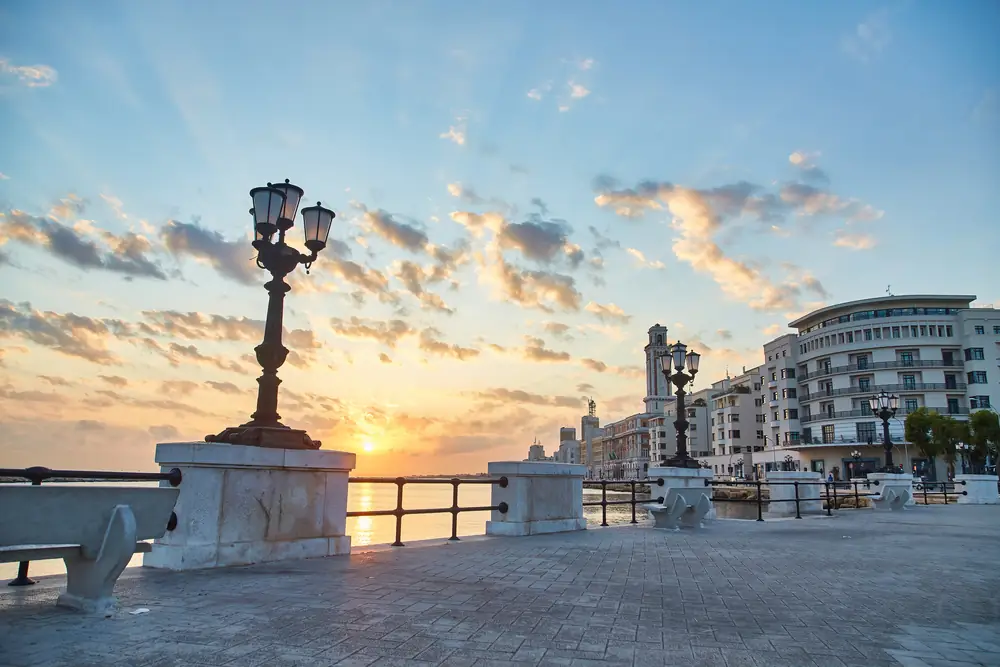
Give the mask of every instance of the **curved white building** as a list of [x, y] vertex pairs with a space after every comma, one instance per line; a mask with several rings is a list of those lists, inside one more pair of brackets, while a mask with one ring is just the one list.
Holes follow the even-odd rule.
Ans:
[[[918, 474], [927, 474], [927, 462], [905, 445], [902, 424], [907, 414], [921, 407], [965, 419], [971, 409], [987, 408], [1000, 402], [1000, 371], [996, 362], [1000, 356], [1000, 313], [994, 309], [970, 309], [974, 295], [908, 295], [859, 300], [822, 308], [790, 323], [799, 333], [783, 336], [765, 345], [765, 360], [761, 375], [764, 431], [770, 447], [795, 451], [811, 469], [828, 472], [837, 467], [840, 478], [879, 467], [883, 461], [881, 422], [865, 408], [865, 399], [882, 390], [899, 395], [899, 411], [890, 424], [890, 436], [899, 451], [894, 456]], [[850, 453], [857, 448], [863, 456], [856, 472]]]

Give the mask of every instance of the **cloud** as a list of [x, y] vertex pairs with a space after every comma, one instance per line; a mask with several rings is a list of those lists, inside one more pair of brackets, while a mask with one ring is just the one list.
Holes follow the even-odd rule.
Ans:
[[783, 185], [780, 191], [781, 200], [794, 206], [796, 214], [800, 216], [836, 216], [845, 218], [849, 222], [870, 222], [881, 218], [885, 213], [855, 199], [846, 199], [814, 186], [801, 183], [790, 183]]
[[58, 75], [56, 70], [50, 66], [41, 64], [35, 65], [26, 65], [18, 66], [13, 64], [6, 58], [0, 58], [0, 73], [15, 78], [21, 83], [28, 87], [47, 87], [53, 85], [58, 79]]
[[206, 381], [205, 384], [217, 391], [226, 394], [241, 394], [244, 392], [233, 383], [229, 382]]
[[573, 340], [573, 336], [569, 334], [570, 327], [563, 323], [549, 321], [545, 323], [543, 327], [545, 332], [563, 340], [569, 341]]
[[411, 252], [422, 252], [428, 244], [428, 237], [426, 233], [414, 226], [395, 220], [392, 215], [381, 209], [373, 211], [364, 209], [362, 218], [368, 230], [376, 234], [393, 245]]
[[464, 186], [460, 183], [455, 182], [447, 185], [448, 192], [454, 197], [461, 199], [471, 204], [476, 205], [482, 204], [486, 202], [484, 198], [478, 195], [473, 188]]
[[126, 386], [129, 384], [127, 379], [120, 376], [116, 376], [98, 375], [98, 378], [110, 385], [117, 388], [121, 388]]
[[7, 175], [1, 172], [0, 173], [0, 180], [10, 180], [10, 176]]
[[70, 313], [64, 314], [32, 310], [30, 303], [16, 303], [0, 298], [0, 338], [18, 338], [69, 356], [80, 358], [99, 364], [108, 365], [120, 363], [119, 359], [107, 349], [106, 342], [128, 331], [128, 325], [120, 320], [95, 319]]
[[423, 308], [451, 314], [455, 311], [448, 307], [442, 298], [437, 294], [427, 291], [426, 284], [430, 282], [436, 282], [435, 275], [435, 267], [424, 268], [412, 261], [404, 260], [394, 262], [392, 269], [392, 275], [398, 279], [404, 286], [406, 290], [417, 298]]
[[[762, 221], [769, 221], [789, 207], [805, 215], [818, 214], [824, 205], [809, 206], [808, 198], [820, 192], [811, 186], [796, 183], [785, 187], [803, 196], [787, 196], [784, 189], [780, 200], [772, 195], [760, 193], [760, 187], [743, 181], [706, 190], [691, 189], [668, 183], [644, 181], [635, 188], [602, 191], [594, 198], [597, 206], [610, 208], [621, 216], [631, 218], [643, 217], [649, 210], [667, 210], [673, 217], [672, 225], [679, 233], [672, 246], [675, 256], [691, 265], [695, 270], [710, 275], [726, 295], [757, 310], [776, 310], [796, 308], [802, 288], [793, 280], [780, 283], [772, 280], [753, 264], [730, 257], [714, 240], [724, 220], [744, 216], [754, 217]], [[850, 207], [836, 206], [834, 210], [842, 215], [863, 215], [863, 210]]]
[[117, 218], [123, 221], [128, 220], [129, 216], [124, 211], [124, 204], [120, 199], [112, 195], [102, 193], [100, 196], [103, 201], [110, 207]]
[[717, 329], [716, 334], [720, 339], [725, 340], [731, 340], [733, 336], [731, 331], [724, 329]]
[[776, 337], [780, 335], [787, 330], [786, 325], [776, 323], [770, 325], [766, 327], [762, 330], [765, 335], [771, 337]]
[[[57, 218], [67, 220], [75, 213], [82, 212], [83, 203], [80, 199], [67, 198], [56, 204], [46, 218], [33, 216], [23, 211], [15, 209], [0, 214], [0, 246], [9, 241], [43, 248], [55, 257], [72, 265], [85, 270], [96, 269], [118, 273], [131, 277], [144, 277], [165, 280], [167, 276], [163, 268], [150, 257], [152, 246], [148, 239], [132, 232], [119, 236], [107, 231], [98, 231], [87, 221], [81, 221], [74, 228], [59, 222]], [[87, 232], [96, 233], [100, 238], [100, 243], [88, 237]]]
[[579, 383], [576, 388], [578, 392], [585, 393], [589, 393], [594, 392], [595, 388], [594, 386], [588, 383]]
[[161, 442], [171, 438], [175, 438], [180, 435], [180, 433], [177, 428], [171, 425], [156, 425], [148, 427], [148, 433]]
[[390, 348], [394, 348], [401, 338], [416, 334], [416, 330], [404, 321], [397, 319], [386, 321], [369, 320], [353, 316], [348, 320], [336, 318], [331, 319], [331, 328], [337, 335], [347, 338], [358, 340], [374, 340]]
[[378, 357], [380, 361], [384, 364], [393, 364], [392, 360], [388, 355], [384, 353], [380, 353]]
[[844, 52], [862, 62], [868, 62], [879, 55], [890, 44], [892, 36], [888, 26], [888, 11], [881, 10], [872, 14], [856, 26], [854, 32], [843, 37], [841, 41], [841, 46]]
[[854, 233], [850, 233], [843, 230], [838, 230], [834, 232], [834, 246], [847, 248], [853, 250], [868, 250], [874, 248], [877, 243], [874, 237], [870, 234]]
[[620, 307], [613, 303], [605, 305], [594, 302], [589, 302], [585, 308], [586, 311], [595, 315], [600, 322], [611, 323], [627, 323], [631, 320], [631, 316], [626, 314]]
[[540, 362], [565, 362], [570, 360], [570, 354], [566, 352], [553, 350], [545, 348], [545, 344], [544, 340], [536, 337], [529, 336], [525, 336], [526, 345], [520, 352], [523, 358], [531, 361]]
[[254, 341], [262, 339], [264, 330], [264, 322], [250, 318], [168, 310], [149, 310], [141, 312], [145, 321], [139, 325], [139, 330], [142, 334], [200, 340]]
[[242, 374], [248, 374], [247, 367], [222, 356], [203, 354], [195, 345], [183, 345], [172, 341], [165, 346], [150, 338], [145, 338], [140, 341], [147, 350], [157, 353], [168, 361], [171, 366], [178, 367], [185, 363], [192, 362], [210, 366], [222, 370]]
[[463, 117], [457, 117], [454, 125], [451, 125], [447, 131], [440, 134], [438, 138], [446, 139], [460, 146], [465, 145], [466, 141], [467, 123], [467, 119]]
[[829, 182], [829, 176], [815, 163], [815, 159], [820, 155], [818, 152], [813, 153], [809, 153], [802, 151], [795, 151], [789, 155], [789, 162], [798, 169], [803, 177], [808, 180], [825, 183]]
[[626, 252], [636, 260], [637, 266], [660, 270], [665, 268], [665, 264], [661, 261], [657, 260], [648, 260], [642, 251], [634, 248], [626, 248]]
[[570, 94], [571, 98], [576, 99], [581, 99], [589, 95], [590, 95], [591, 91], [581, 84], [578, 84], [571, 81], [569, 84], [571, 92]]
[[552, 82], [547, 82], [539, 86], [528, 91], [527, 96], [529, 98], [536, 101], [541, 101], [545, 95], [552, 91]]
[[441, 341], [440, 338], [443, 334], [437, 328], [429, 327], [421, 331], [419, 338], [419, 349], [427, 353], [439, 356], [455, 358], [462, 361], [479, 356], [480, 351], [476, 349], [465, 347], [455, 344], [451, 344]]
[[[531, 220], [520, 223], [510, 223], [503, 225], [497, 234], [498, 243], [502, 249], [516, 249], [528, 259], [545, 264], [552, 263], [558, 256], [570, 254], [574, 251], [566, 252], [570, 228], [564, 221], [558, 220], [548, 221], [540, 219], [538, 215], [533, 215]], [[577, 262], [583, 258], [581, 253]]]
[[514, 390], [503, 388], [492, 388], [473, 394], [478, 398], [485, 401], [494, 401], [505, 404], [514, 403], [563, 408], [580, 408], [584, 402], [582, 398], [569, 396], [545, 396], [520, 390]]
[[55, 376], [39, 375], [38, 378], [44, 381], [53, 386], [70, 386], [73, 384], [71, 382], [59, 376]]
[[246, 285], [258, 284], [260, 280], [259, 271], [253, 261], [255, 251], [246, 238], [230, 242], [217, 232], [206, 229], [195, 223], [184, 223], [172, 220], [161, 228], [161, 239], [168, 251], [178, 258], [191, 257], [214, 268], [220, 275]]
[[590, 358], [584, 358], [579, 361], [586, 369], [601, 373], [608, 372], [626, 377], [635, 378], [642, 377], [645, 373], [644, 369], [637, 366], [615, 366], [609, 365], [602, 361]]

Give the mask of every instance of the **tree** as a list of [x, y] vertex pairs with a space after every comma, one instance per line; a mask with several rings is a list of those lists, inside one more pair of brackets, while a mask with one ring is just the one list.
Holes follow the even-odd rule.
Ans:
[[996, 460], [1000, 454], [1000, 419], [997, 414], [986, 410], [980, 410], [973, 413], [969, 419], [969, 437], [967, 441], [972, 447], [970, 451], [970, 457], [975, 467], [985, 465], [986, 455], [991, 455]]
[[907, 415], [904, 424], [904, 435], [906, 440], [915, 446], [921, 455], [931, 460], [933, 466], [933, 459], [940, 453], [937, 443], [931, 436], [931, 429], [937, 415], [926, 408], [921, 407]]
[[955, 472], [954, 466], [957, 454], [956, 444], [968, 440], [969, 430], [967, 421], [958, 421], [947, 415], [933, 414], [931, 424], [931, 440], [935, 449], [941, 454], [948, 464], [949, 475], [953, 476]]

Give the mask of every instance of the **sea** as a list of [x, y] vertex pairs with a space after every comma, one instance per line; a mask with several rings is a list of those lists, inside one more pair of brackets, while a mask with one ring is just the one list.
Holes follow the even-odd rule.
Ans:
[[[352, 537], [352, 550], [357, 551], [365, 548], [391, 544], [395, 538], [395, 517], [391, 516], [374, 517], [348, 517], [346, 533]], [[376, 483], [351, 483], [349, 487], [348, 511], [390, 510], [395, 508], [397, 489], [396, 484]], [[402, 539], [404, 543], [451, 537], [451, 513], [405, 515], [402, 520]], [[403, 507], [407, 509], [426, 508], [450, 508], [452, 503], [452, 486], [448, 484], [409, 484], [404, 487]], [[459, 507], [487, 506], [491, 505], [491, 484], [464, 484], [459, 486]], [[485, 535], [485, 524], [491, 515], [488, 511], [459, 513], [457, 531], [459, 537]], [[62, 560], [33, 561], [29, 567], [29, 576], [37, 576], [66, 573]], [[629, 504], [607, 506], [607, 521], [609, 525], [628, 524], [631, 520], [631, 508]], [[601, 525], [601, 506], [584, 506], [584, 514], [591, 529]], [[0, 563], [0, 581], [16, 577], [17, 563]], [[584, 489], [584, 502], [600, 501], [600, 490]], [[630, 494], [608, 491], [608, 500], [627, 500]], [[641, 505], [636, 507], [636, 518], [642, 522], [648, 515]], [[142, 554], [135, 554], [128, 567], [142, 566]]]

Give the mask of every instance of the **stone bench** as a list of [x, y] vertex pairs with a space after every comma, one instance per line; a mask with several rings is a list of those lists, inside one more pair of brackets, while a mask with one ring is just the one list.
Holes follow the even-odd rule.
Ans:
[[711, 494], [711, 489], [707, 487], [697, 488], [698, 487], [678, 488], [669, 488], [662, 504], [652, 504], [646, 506], [654, 518], [654, 527], [677, 530], [681, 527], [693, 528], [702, 527], [702, 521], [712, 509]]
[[134, 553], [149, 552], [150, 544], [139, 541], [161, 537], [167, 530], [180, 489], [165, 487], [105, 487], [49, 485], [45, 486], [8, 486], [0, 487], [0, 563], [31, 560], [64, 559], [67, 571], [67, 590], [58, 597], [57, 605], [94, 613], [108, 613], [114, 606], [113, 587]]
[[881, 495], [871, 497], [875, 510], [892, 510], [896, 511], [903, 510], [911, 497], [910, 491], [904, 487], [888, 486], [882, 490]]

